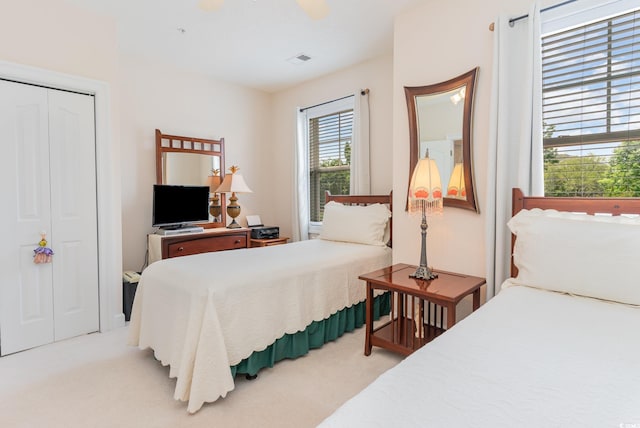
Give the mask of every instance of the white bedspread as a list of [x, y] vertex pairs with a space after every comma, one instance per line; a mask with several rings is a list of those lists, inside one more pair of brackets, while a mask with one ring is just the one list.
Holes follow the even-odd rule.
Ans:
[[384, 374], [323, 422], [322, 427], [487, 427], [493, 428], [606, 427], [640, 427], [640, 308], [519, 286], [506, 289], [473, 314]]
[[189, 402], [187, 411], [195, 412], [206, 402], [213, 402], [235, 388], [229, 367], [237, 364], [255, 351], [261, 351], [284, 335], [304, 330], [311, 322], [318, 321], [365, 299], [365, 287], [358, 275], [390, 265], [392, 251], [386, 247], [345, 243], [322, 240], [310, 240], [285, 245], [209, 253], [163, 260], [150, 265], [144, 272], [136, 292], [130, 326], [130, 343], [143, 349], [150, 347], [162, 364], [170, 366], [170, 376], [178, 378], [174, 398]]

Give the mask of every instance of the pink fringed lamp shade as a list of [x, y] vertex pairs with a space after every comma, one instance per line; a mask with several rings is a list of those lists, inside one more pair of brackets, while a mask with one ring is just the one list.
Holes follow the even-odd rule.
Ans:
[[447, 189], [447, 197], [459, 198], [466, 199], [466, 190], [464, 176], [464, 172], [462, 163], [456, 163], [450, 178]]
[[432, 159], [427, 157], [419, 160], [413, 172], [409, 188], [409, 210], [413, 212], [421, 211], [424, 206], [426, 214], [441, 214], [443, 210], [443, 199], [441, 179], [436, 162]]

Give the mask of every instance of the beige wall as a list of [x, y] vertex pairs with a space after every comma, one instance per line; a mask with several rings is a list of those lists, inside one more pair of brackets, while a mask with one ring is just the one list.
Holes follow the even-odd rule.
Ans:
[[6, 61], [39, 67], [60, 72], [87, 77], [112, 83], [114, 82], [117, 66], [116, 26], [112, 19], [95, 15], [62, 0], [0, 0], [1, 21], [0, 30], [0, 59]]
[[482, 276], [485, 274], [485, 218], [487, 175], [486, 171], [488, 143], [493, 51], [493, 33], [487, 28], [503, 11], [512, 17], [527, 13], [532, 0], [487, 0], [480, 2], [465, 0], [450, 0], [446, 2], [432, 1], [397, 17], [395, 24], [394, 57], [394, 146], [393, 150], [394, 218], [394, 262], [418, 263], [420, 251], [419, 216], [411, 216], [398, 209], [405, 201], [409, 170], [409, 136], [407, 122], [407, 109], [402, 86], [416, 86], [432, 84], [452, 78], [479, 66], [479, 71], [473, 117], [473, 161], [475, 172], [475, 182], [480, 214], [456, 208], [445, 208], [443, 216], [428, 219], [428, 263], [438, 268]]
[[154, 230], [151, 225], [152, 209], [152, 186], [155, 182], [155, 128], [160, 129], [163, 133], [204, 138], [225, 138], [225, 163], [227, 168], [232, 165], [238, 165], [245, 180], [254, 193], [238, 195], [242, 211], [239, 221], [244, 225], [244, 215], [269, 211], [269, 196], [274, 190], [268, 178], [273, 166], [263, 160], [270, 155], [271, 120], [270, 115], [270, 95], [263, 92], [210, 79], [202, 75], [185, 72], [166, 64], [158, 64], [123, 55], [120, 59], [119, 85], [122, 94], [120, 111], [121, 121], [120, 139], [122, 158], [122, 179], [123, 251], [124, 269], [139, 270], [143, 264], [146, 248], [146, 235]]
[[392, 183], [391, 159], [392, 155], [392, 76], [393, 60], [392, 56], [384, 56], [302, 84], [290, 89], [274, 94], [271, 118], [274, 128], [269, 161], [274, 165], [270, 173], [270, 205], [264, 207], [266, 215], [262, 216], [263, 222], [281, 226], [281, 235], [291, 236], [291, 222], [293, 210], [291, 196], [295, 190], [293, 184], [294, 151], [296, 132], [296, 111], [298, 107], [305, 107], [339, 98], [356, 92], [364, 88], [370, 88], [371, 192], [378, 194], [387, 194], [391, 191]]

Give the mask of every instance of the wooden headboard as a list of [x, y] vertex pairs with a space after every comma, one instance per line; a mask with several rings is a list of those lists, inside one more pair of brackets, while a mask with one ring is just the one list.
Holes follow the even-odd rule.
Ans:
[[[325, 194], [325, 203], [332, 201], [348, 205], [368, 205], [377, 203], [386, 204], [391, 212], [393, 212], [392, 205], [393, 196], [391, 191], [388, 195], [332, 195], [328, 190]], [[389, 229], [390, 233], [389, 238], [389, 247], [392, 243], [392, 233], [393, 229], [392, 224], [392, 216], [389, 220]]]
[[[640, 198], [594, 198], [572, 197], [533, 197], [525, 196], [519, 187], [512, 190], [512, 215], [515, 215], [523, 209], [531, 209], [535, 208], [546, 209], [553, 209], [559, 211], [565, 211], [579, 213], [586, 213], [591, 215], [598, 214], [610, 214], [615, 216], [623, 214], [640, 214]], [[511, 257], [511, 277], [517, 276], [517, 269], [513, 262], [513, 257]], [[515, 242], [515, 236], [512, 234], [511, 251], [512, 255]]]

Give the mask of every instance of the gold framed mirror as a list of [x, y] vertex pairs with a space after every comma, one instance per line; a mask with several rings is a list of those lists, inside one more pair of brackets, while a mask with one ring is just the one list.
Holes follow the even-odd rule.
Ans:
[[469, 72], [444, 82], [418, 87], [404, 87], [408, 111], [410, 138], [410, 154], [409, 179], [419, 158], [425, 157], [426, 153], [437, 162], [443, 187], [444, 205], [472, 210], [478, 212], [474, 188], [472, 157], [472, 143], [471, 138], [473, 99], [478, 66]]
[[[224, 178], [225, 167], [224, 162], [224, 138], [215, 140], [163, 134], [160, 130], [156, 129], [155, 133], [156, 139], [156, 184], [191, 185], [217, 187]], [[226, 200], [224, 194], [211, 193], [210, 204], [211, 222], [200, 225], [206, 228], [226, 227]], [[215, 170], [219, 175], [212, 180]], [[213, 185], [214, 180], [217, 185]]]

